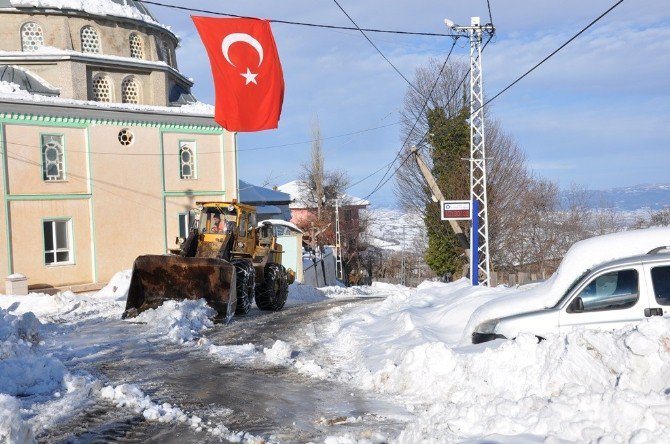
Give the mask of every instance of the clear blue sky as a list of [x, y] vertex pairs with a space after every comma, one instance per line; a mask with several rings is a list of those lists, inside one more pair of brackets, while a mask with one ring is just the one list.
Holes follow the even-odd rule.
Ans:
[[[520, 142], [534, 171], [566, 188], [574, 183], [591, 189], [670, 181], [668, 170], [670, 163], [670, 8], [665, 0], [626, 0], [615, 11], [491, 105], [490, 113]], [[317, 113], [325, 137], [396, 123], [407, 85], [358, 32], [272, 24], [286, 79], [286, 95], [279, 130], [239, 134], [240, 177], [259, 184], [270, 176], [276, 185], [293, 180], [300, 174], [300, 166], [309, 156], [309, 143], [264, 150], [244, 151], [255, 148], [310, 140], [310, 119]], [[492, 96], [610, 6], [614, 0], [490, 0], [498, 35], [487, 49], [483, 60], [486, 95]], [[437, 32], [445, 32], [444, 17], [468, 25], [471, 16], [480, 15], [484, 23], [488, 17], [485, 0], [412, 1], [408, 0], [339, 1], [361, 27]], [[401, 144], [399, 124], [357, 135], [325, 140], [326, 169], [345, 169], [354, 182], [393, 159]], [[199, 1], [163, 0], [168, 3], [249, 16], [350, 26], [347, 19], [332, 1], [294, 0]], [[187, 13], [153, 5], [152, 12], [183, 39], [177, 55], [181, 72], [195, 80], [194, 94], [202, 101], [214, 103], [211, 74], [206, 54]], [[371, 38], [410, 80], [416, 68], [432, 57], [444, 58], [451, 42], [443, 38], [371, 34]], [[393, 206], [392, 181], [370, 199], [377, 205]], [[377, 176], [351, 189], [353, 195], [365, 196], [377, 183]], [[459, 44], [455, 55], [466, 58], [468, 47]]]

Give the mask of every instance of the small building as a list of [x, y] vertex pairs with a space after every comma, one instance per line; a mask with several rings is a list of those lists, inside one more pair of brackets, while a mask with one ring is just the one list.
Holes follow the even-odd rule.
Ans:
[[189, 223], [188, 211], [197, 200], [224, 200], [238, 197], [236, 137], [213, 122], [213, 107], [198, 102], [191, 93], [193, 82], [178, 70], [175, 51], [180, 39], [156, 19], [142, 2], [127, 0], [103, 0], [75, 2], [56, 0], [0, 0], [0, 194], [3, 199], [0, 211], [0, 279], [18, 272], [28, 277], [31, 288], [70, 286], [79, 290], [107, 282], [118, 271], [129, 268], [138, 254], [165, 253]]
[[259, 221], [274, 219], [282, 220], [287, 222], [291, 220], [291, 211], [289, 206], [291, 202], [291, 195], [273, 189], [257, 186], [243, 180], [239, 180], [239, 194], [240, 202], [251, 205], [256, 206]]
[[[278, 187], [278, 190], [291, 196], [290, 211], [291, 209], [291, 221], [296, 225], [305, 231], [309, 229], [311, 222], [315, 220], [317, 216], [317, 209], [316, 204], [311, 197], [306, 182], [299, 180], [295, 180]], [[339, 196], [340, 204], [340, 220], [343, 230], [354, 233], [359, 233], [361, 228], [361, 211], [366, 209], [369, 205], [369, 202], [363, 199], [345, 194]]]

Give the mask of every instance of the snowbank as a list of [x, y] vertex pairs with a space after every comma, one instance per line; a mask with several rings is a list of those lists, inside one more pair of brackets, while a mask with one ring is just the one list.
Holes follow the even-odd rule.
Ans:
[[614, 332], [577, 331], [565, 336], [551, 336], [539, 344], [534, 336], [522, 335], [514, 341], [497, 341], [487, 344], [460, 346], [461, 335], [471, 313], [480, 305], [510, 299], [519, 290], [506, 288], [472, 288], [465, 279], [449, 284], [426, 282], [416, 290], [397, 290], [383, 302], [365, 307], [343, 318], [333, 318], [323, 335], [323, 344], [334, 358], [333, 377], [359, 387], [398, 396], [418, 418], [404, 430], [397, 441], [402, 443], [479, 441], [501, 437], [511, 442], [542, 442], [546, 436], [573, 441], [636, 442], [663, 441], [670, 431], [670, 397], [666, 392], [670, 386], [670, 320], [658, 318]]
[[20, 413], [21, 404], [16, 398], [0, 393], [0, 442], [10, 444], [17, 443], [36, 443], [32, 430], [24, 421]]
[[44, 353], [40, 345], [42, 336], [47, 330], [32, 313], [17, 315], [11, 314], [0, 308], [0, 442], [21, 443], [34, 441], [32, 428], [23, 419], [21, 413], [21, 403], [17, 397], [24, 399], [32, 397], [50, 398], [62, 388], [67, 371], [60, 361]]

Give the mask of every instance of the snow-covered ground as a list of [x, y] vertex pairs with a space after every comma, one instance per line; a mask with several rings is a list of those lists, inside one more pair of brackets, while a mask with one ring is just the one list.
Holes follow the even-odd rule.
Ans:
[[[222, 365], [267, 372], [280, 367], [307, 381], [328, 381], [382, 396], [410, 412], [410, 419], [392, 439], [398, 442], [664, 442], [670, 431], [670, 319], [655, 318], [611, 332], [577, 330], [565, 335], [550, 335], [540, 343], [534, 335], [521, 334], [514, 340], [472, 345], [468, 340], [472, 325], [504, 306], [507, 313], [522, 310], [530, 295], [536, 294], [533, 307], [552, 298], [553, 289], [560, 288], [584, 267], [622, 255], [635, 254], [668, 237], [668, 231], [649, 231], [635, 242], [625, 233], [604, 239], [617, 247], [607, 248], [594, 240], [576, 245], [554, 278], [532, 289], [471, 287], [465, 279], [450, 284], [427, 282], [414, 289], [379, 282], [369, 287], [316, 289], [292, 284], [286, 310], [299, 310], [301, 305], [343, 298], [344, 304], [334, 305], [318, 318], [307, 319], [288, 336], [246, 334], [244, 341], [222, 342], [210, 333], [233, 326], [212, 324], [213, 311], [202, 301], [169, 302], [130, 321], [120, 322], [130, 274], [123, 271], [98, 294], [13, 297], [0, 296], [0, 441], [28, 442], [90, 403], [103, 403], [139, 413], [149, 422], [178, 424], [217, 439], [257, 441], [253, 435], [231, 431], [224, 423], [211, 420], [180, 405], [153, 398], [140, 383], [104, 381], [64, 360], [69, 353], [95, 361], [101, 349], [55, 348], [60, 338], [90, 323], [117, 322], [127, 338], [158, 350], [174, 346]], [[322, 436], [328, 443], [381, 442], [387, 438], [372, 430], [365, 437], [338, 432]], [[353, 425], [361, 421], [357, 415], [323, 421]], [[257, 387], [260, 393], [271, 393], [274, 387]]]

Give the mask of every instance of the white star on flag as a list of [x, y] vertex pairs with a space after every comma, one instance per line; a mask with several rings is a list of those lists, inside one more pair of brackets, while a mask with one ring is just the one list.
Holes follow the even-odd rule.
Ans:
[[249, 68], [247, 68], [247, 72], [245, 73], [241, 73], [240, 75], [246, 79], [246, 81], [245, 85], [247, 85], [251, 83], [257, 84], [256, 78], [258, 74], [252, 74]]

